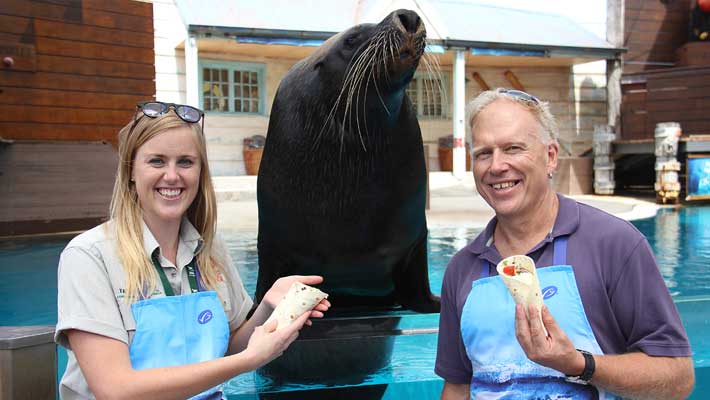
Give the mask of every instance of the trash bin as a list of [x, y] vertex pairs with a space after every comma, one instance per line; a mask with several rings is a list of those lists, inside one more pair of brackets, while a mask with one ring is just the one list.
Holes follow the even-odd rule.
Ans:
[[245, 138], [243, 142], [243, 152], [246, 174], [249, 175], [257, 175], [262, 156], [265, 139], [264, 135], [256, 135]]
[[[449, 136], [440, 137], [438, 141], [438, 154], [440, 170], [443, 171], [453, 171], [453, 135], [447, 135]], [[465, 144], [466, 158], [466, 170], [469, 171], [471, 170], [471, 163], [470, 152], [468, 144]]]

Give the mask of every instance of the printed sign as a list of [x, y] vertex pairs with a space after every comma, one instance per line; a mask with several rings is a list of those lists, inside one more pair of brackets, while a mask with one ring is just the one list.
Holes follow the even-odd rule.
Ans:
[[688, 156], [686, 166], [686, 174], [687, 180], [686, 184], [687, 192], [686, 200], [699, 200], [710, 199], [710, 154], [692, 154]]

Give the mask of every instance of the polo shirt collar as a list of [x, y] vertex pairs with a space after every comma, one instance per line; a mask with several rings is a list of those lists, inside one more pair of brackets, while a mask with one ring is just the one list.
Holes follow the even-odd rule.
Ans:
[[[580, 222], [579, 206], [577, 202], [558, 193], [559, 208], [551, 234], [531, 251], [534, 251], [541, 246], [553, 241], [556, 237], [570, 235], [577, 230]], [[479, 236], [466, 247], [467, 250], [481, 258], [487, 259], [492, 262], [500, 259], [499, 252], [492, 247], [492, 239], [497, 223], [497, 217], [493, 217]]]
[[[186, 217], [183, 217], [180, 227], [178, 249], [178, 260], [185, 258], [189, 258], [188, 263], [202, 248], [203, 242], [199, 233], [196, 229]], [[150, 256], [154, 255], [156, 251], [159, 251], [159, 245], [153, 234], [150, 230], [146, 223], [142, 219], [142, 222], [144, 249]]]

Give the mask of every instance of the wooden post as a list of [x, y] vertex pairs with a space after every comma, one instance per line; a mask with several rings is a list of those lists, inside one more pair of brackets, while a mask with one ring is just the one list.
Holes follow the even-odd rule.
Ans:
[[185, 76], [186, 104], [196, 107], [200, 107], [199, 100], [199, 91], [202, 89], [198, 87], [199, 77], [199, 60], [196, 34], [188, 32], [185, 42]]
[[453, 89], [454, 95], [453, 108], [453, 134], [454, 138], [453, 145], [453, 175], [462, 180], [466, 173], [465, 135], [465, 50], [459, 48], [455, 53], [453, 73]]
[[[606, 70], [607, 80], [607, 113], [608, 120], [607, 124], [613, 127], [614, 132], [620, 137], [620, 122], [622, 93], [621, 86], [622, 64], [621, 55], [617, 55], [616, 59], [612, 60], [607, 60]], [[607, 0], [607, 41], [615, 47], [620, 48], [624, 46], [624, 16], [625, 0]]]

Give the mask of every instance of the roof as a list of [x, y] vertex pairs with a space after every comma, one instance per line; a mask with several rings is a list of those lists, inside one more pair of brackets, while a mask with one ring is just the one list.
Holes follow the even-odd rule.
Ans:
[[368, 22], [378, 22], [393, 10], [403, 8], [416, 11], [424, 21], [430, 42], [448, 47], [467, 48], [479, 54], [491, 54], [490, 49], [502, 49], [506, 51], [543, 51], [547, 56], [613, 58], [624, 50], [616, 48], [569, 18], [554, 14], [521, 10], [457, 0], [305, 0], [296, 2], [291, 0], [260, 0], [257, 7], [253, 0], [213, 0], [206, 2], [199, 0], [175, 0], [184, 23], [190, 31], [219, 33], [243, 37], [247, 36], [283, 40], [293, 44], [295, 40], [323, 40], [356, 24]]

